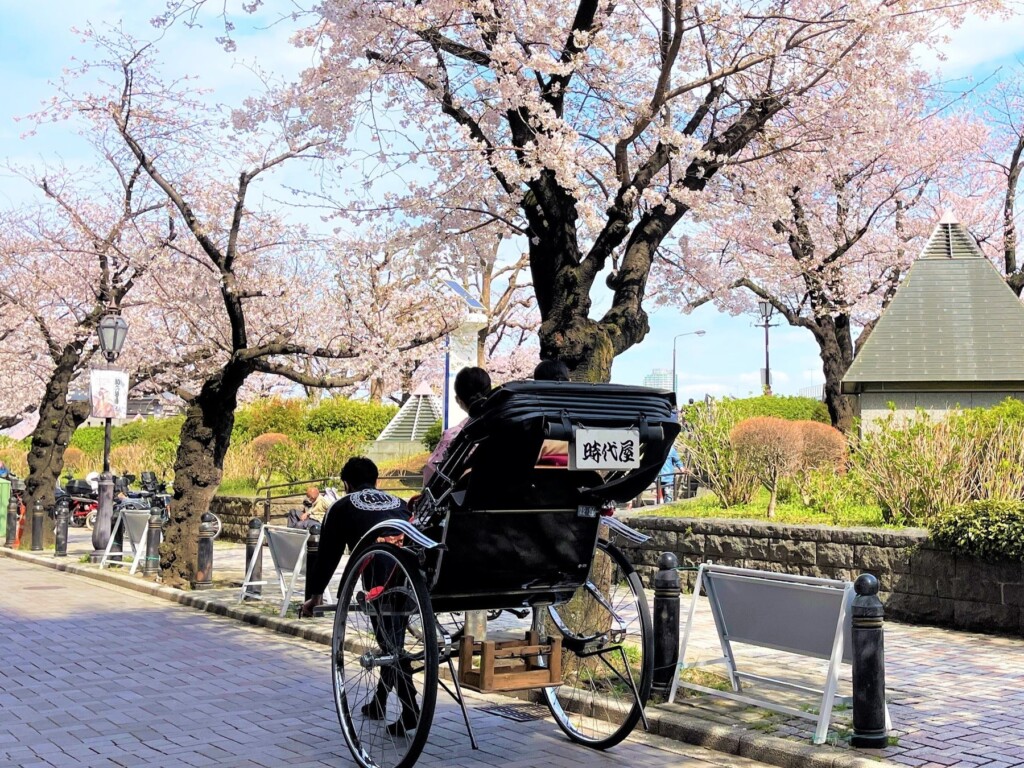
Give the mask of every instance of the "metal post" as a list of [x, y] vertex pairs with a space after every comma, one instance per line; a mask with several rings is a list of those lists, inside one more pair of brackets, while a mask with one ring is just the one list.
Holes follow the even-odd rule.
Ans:
[[[249, 573], [250, 564], [256, 559], [250, 577], [251, 581], [262, 581], [262, 547], [257, 547], [260, 533], [263, 523], [260, 518], [254, 517], [249, 521], [246, 539], [245, 573]], [[249, 585], [244, 599], [260, 599], [262, 594], [262, 585]]]
[[307, 540], [305, 567], [306, 577], [304, 591], [304, 600], [308, 601], [311, 597], [309, 576], [312, 572], [315, 566], [318, 555], [318, 550], [321, 527], [319, 524], [312, 524], [309, 529], [310, 534]]
[[442, 415], [442, 426], [445, 431], [449, 428], [450, 415], [450, 397], [449, 393], [450, 381], [450, 334], [446, 334], [445, 339], [444, 381], [444, 389]]
[[7, 522], [5, 546], [12, 549], [15, 545], [17, 534], [18, 519], [20, 508], [18, 499], [12, 490], [7, 510]]
[[43, 551], [43, 531], [44, 511], [41, 499], [37, 497], [34, 503], [31, 519], [31, 551]]
[[883, 626], [884, 614], [883, 605], [877, 595], [879, 588], [878, 579], [870, 574], [862, 574], [855, 581], [854, 588], [857, 595], [852, 602], [852, 647], [853, 733], [850, 744], [855, 747], [884, 748], [889, 743], [886, 720]]
[[159, 552], [162, 536], [162, 516], [159, 508], [153, 508], [147, 525], [146, 554], [143, 569], [143, 576], [160, 576], [160, 556]]
[[658, 559], [658, 571], [654, 579], [654, 606], [653, 623], [654, 645], [654, 667], [652, 687], [652, 693], [667, 697], [670, 691], [676, 667], [678, 662], [680, 631], [680, 580], [678, 572], [678, 558], [672, 552], [664, 552]]
[[113, 506], [113, 478], [110, 471], [110, 451], [112, 422], [111, 418], [105, 418], [103, 465], [103, 472], [100, 477], [98, 485], [98, 495], [97, 518], [92, 534], [92, 542], [94, 550], [90, 557], [92, 562], [99, 562], [102, 558], [109, 540], [112, 526]]
[[68, 536], [69, 514], [70, 516], [68, 498], [65, 496], [57, 500], [55, 512], [56, 521], [55, 532], [55, 557], [67, 557]]
[[213, 539], [216, 527], [212, 513], [207, 512], [203, 514], [199, 530], [196, 578], [192, 585], [193, 589], [199, 590], [213, 588]]
[[764, 323], [765, 339], [765, 388], [768, 393], [772, 392], [771, 383], [769, 353], [769, 323], [767, 318]]

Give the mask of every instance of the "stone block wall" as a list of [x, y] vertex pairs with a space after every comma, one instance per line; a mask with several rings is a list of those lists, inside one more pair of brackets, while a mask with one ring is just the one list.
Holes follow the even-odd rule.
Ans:
[[[255, 516], [263, 520], [264, 510], [264, 499], [245, 497], [215, 496], [210, 509], [221, 518], [223, 529], [221, 538], [230, 541], [245, 542], [249, 521]], [[272, 501], [270, 513], [270, 525], [286, 525], [287, 515], [290, 508], [301, 506], [302, 495], [295, 497], [296, 498]]]
[[[623, 547], [644, 578], [645, 585], [652, 585], [658, 557], [664, 551], [675, 552], [682, 566], [694, 566], [707, 561], [729, 566], [853, 581], [860, 573], [869, 572], [878, 577], [887, 618], [914, 623], [925, 623], [979, 631], [1002, 632], [1024, 636], [1024, 562], [986, 562], [935, 548], [924, 530], [889, 531], [876, 529], [778, 525], [767, 522], [714, 519], [692, 519], [632, 516], [625, 521], [653, 538], [642, 546]], [[694, 571], [682, 572], [685, 589], [691, 592], [695, 579]]]

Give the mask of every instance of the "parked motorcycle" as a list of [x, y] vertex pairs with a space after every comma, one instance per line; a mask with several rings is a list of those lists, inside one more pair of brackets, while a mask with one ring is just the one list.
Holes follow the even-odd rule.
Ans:
[[83, 480], [68, 478], [64, 489], [57, 487], [57, 497], [66, 496], [68, 501], [69, 511], [69, 524], [74, 527], [87, 527], [92, 528], [95, 522], [98, 506], [98, 492], [88, 480]]

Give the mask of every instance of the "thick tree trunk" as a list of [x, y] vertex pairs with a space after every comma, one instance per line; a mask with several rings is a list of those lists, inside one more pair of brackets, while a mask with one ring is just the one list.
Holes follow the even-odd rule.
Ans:
[[592, 320], [572, 321], [567, 327], [558, 327], [552, 322], [544, 322], [540, 328], [541, 359], [556, 359], [565, 362], [570, 371], [572, 380], [599, 383], [610, 381], [612, 363], [616, 354], [611, 337], [604, 326]]
[[815, 334], [817, 340], [825, 378], [824, 399], [829, 412], [832, 425], [847, 434], [852, 429], [855, 412], [854, 397], [841, 393], [841, 380], [853, 362], [854, 351], [848, 316], [825, 317], [820, 323], [819, 332]]
[[187, 408], [174, 467], [174, 494], [171, 502], [170, 517], [160, 550], [163, 579], [168, 586], [183, 587], [194, 582], [196, 573], [198, 536], [201, 517], [207, 511], [222, 479], [224, 457], [229, 446], [237, 404], [237, 395], [250, 370], [244, 367], [228, 365], [220, 375], [207, 381], [197, 397]]
[[[55, 487], [63, 467], [63, 457], [75, 429], [88, 417], [89, 409], [88, 403], [70, 403], [67, 398], [71, 382], [81, 362], [81, 348], [70, 344], [64, 350], [47, 384], [39, 409], [39, 421], [31, 436], [30, 449], [27, 457], [29, 472], [26, 482], [25, 502], [27, 514], [31, 514], [37, 499], [41, 501], [44, 508], [49, 511], [55, 503]], [[52, 526], [44, 524], [44, 546], [52, 545], [54, 539]], [[29, 536], [23, 536], [22, 541], [25, 548], [30, 545]]]

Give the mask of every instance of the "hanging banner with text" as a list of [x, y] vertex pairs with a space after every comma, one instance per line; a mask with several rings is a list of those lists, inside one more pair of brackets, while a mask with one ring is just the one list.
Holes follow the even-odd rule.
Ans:
[[95, 369], [91, 371], [90, 386], [91, 416], [95, 418], [106, 418], [123, 419], [127, 418], [127, 406], [129, 377], [125, 371]]

